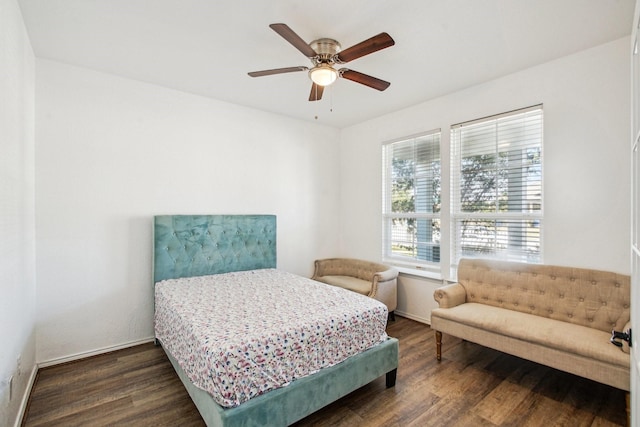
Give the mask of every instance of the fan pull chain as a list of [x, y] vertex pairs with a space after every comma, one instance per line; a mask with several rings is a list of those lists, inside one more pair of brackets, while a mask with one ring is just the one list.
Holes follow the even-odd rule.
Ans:
[[[316, 113], [316, 120], [318, 119], [319, 109], [320, 109], [319, 106], [321, 102], [322, 101], [316, 100], [318, 101], [315, 101]], [[316, 99], [317, 99], [318, 91], [318, 87], [316, 84]]]
[[[331, 85], [328, 90], [329, 92], [329, 103], [330, 101], [329, 112], [332, 113], [333, 111], [333, 85]], [[315, 104], [316, 110], [316, 114], [314, 115], [314, 119], [317, 120], [319, 119], [318, 110], [319, 112], [319, 105], [322, 101], [316, 101], [316, 106]], [[315, 89], [316, 91], [316, 99], [317, 97], [317, 93], [318, 89], [316, 85]]]
[[333, 112], [333, 85], [329, 88], [330, 94], [330, 113]]

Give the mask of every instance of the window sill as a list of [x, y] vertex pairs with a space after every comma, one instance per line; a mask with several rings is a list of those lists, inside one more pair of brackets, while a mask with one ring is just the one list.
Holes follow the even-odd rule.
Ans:
[[436, 280], [443, 281], [442, 273], [438, 272], [403, 266], [393, 265], [401, 274], [414, 276]]

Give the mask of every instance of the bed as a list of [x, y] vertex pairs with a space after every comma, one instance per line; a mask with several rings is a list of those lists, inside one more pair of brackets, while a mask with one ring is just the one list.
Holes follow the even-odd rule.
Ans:
[[[154, 217], [155, 334], [157, 342], [161, 345], [200, 413], [208, 426], [287, 426], [385, 374], [387, 388], [395, 385], [398, 362], [398, 340], [380, 332], [379, 323], [383, 315], [386, 323], [386, 306], [363, 296], [329, 286], [276, 269], [276, 217], [272, 215], [165, 215]], [[268, 294], [276, 296], [272, 303], [221, 303], [229, 306], [238, 305], [244, 311], [240, 317], [217, 306], [223, 297], [234, 292], [256, 301], [268, 301]], [[256, 324], [280, 328], [269, 333], [270, 339], [251, 341], [249, 330], [256, 330]], [[210, 354], [223, 352], [218, 336], [235, 338], [225, 343], [224, 358], [213, 361], [204, 359]], [[330, 291], [335, 302], [318, 311], [320, 297]], [[297, 356], [282, 363], [268, 359], [272, 353], [279, 357], [288, 351]], [[319, 345], [310, 351], [292, 345], [317, 340]], [[302, 321], [314, 317], [318, 323], [312, 334]], [[184, 302], [185, 294], [191, 294], [198, 304]], [[204, 349], [206, 356], [194, 355], [191, 348]], [[252, 371], [251, 378], [240, 378], [241, 371]], [[239, 333], [231, 329], [235, 323], [246, 329]], [[297, 309], [290, 297], [304, 303]], [[259, 360], [261, 354], [268, 355], [266, 360]]]

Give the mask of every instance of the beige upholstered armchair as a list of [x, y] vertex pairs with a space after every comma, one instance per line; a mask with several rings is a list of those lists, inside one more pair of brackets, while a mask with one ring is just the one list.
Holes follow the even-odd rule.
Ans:
[[368, 296], [384, 303], [387, 306], [391, 320], [395, 320], [394, 311], [397, 306], [397, 281], [398, 271], [394, 268], [386, 265], [363, 260], [347, 258], [320, 259], [315, 261], [315, 271], [312, 279], [332, 285], [341, 287]]

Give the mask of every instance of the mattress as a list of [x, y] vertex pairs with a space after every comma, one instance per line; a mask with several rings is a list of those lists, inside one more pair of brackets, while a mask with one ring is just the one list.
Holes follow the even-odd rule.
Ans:
[[155, 332], [166, 351], [170, 352], [195, 386], [208, 392], [218, 404], [224, 407], [235, 407], [252, 398], [333, 365], [378, 344], [386, 339], [387, 308], [384, 304], [362, 295], [275, 269], [265, 269], [168, 280], [155, 283]]

